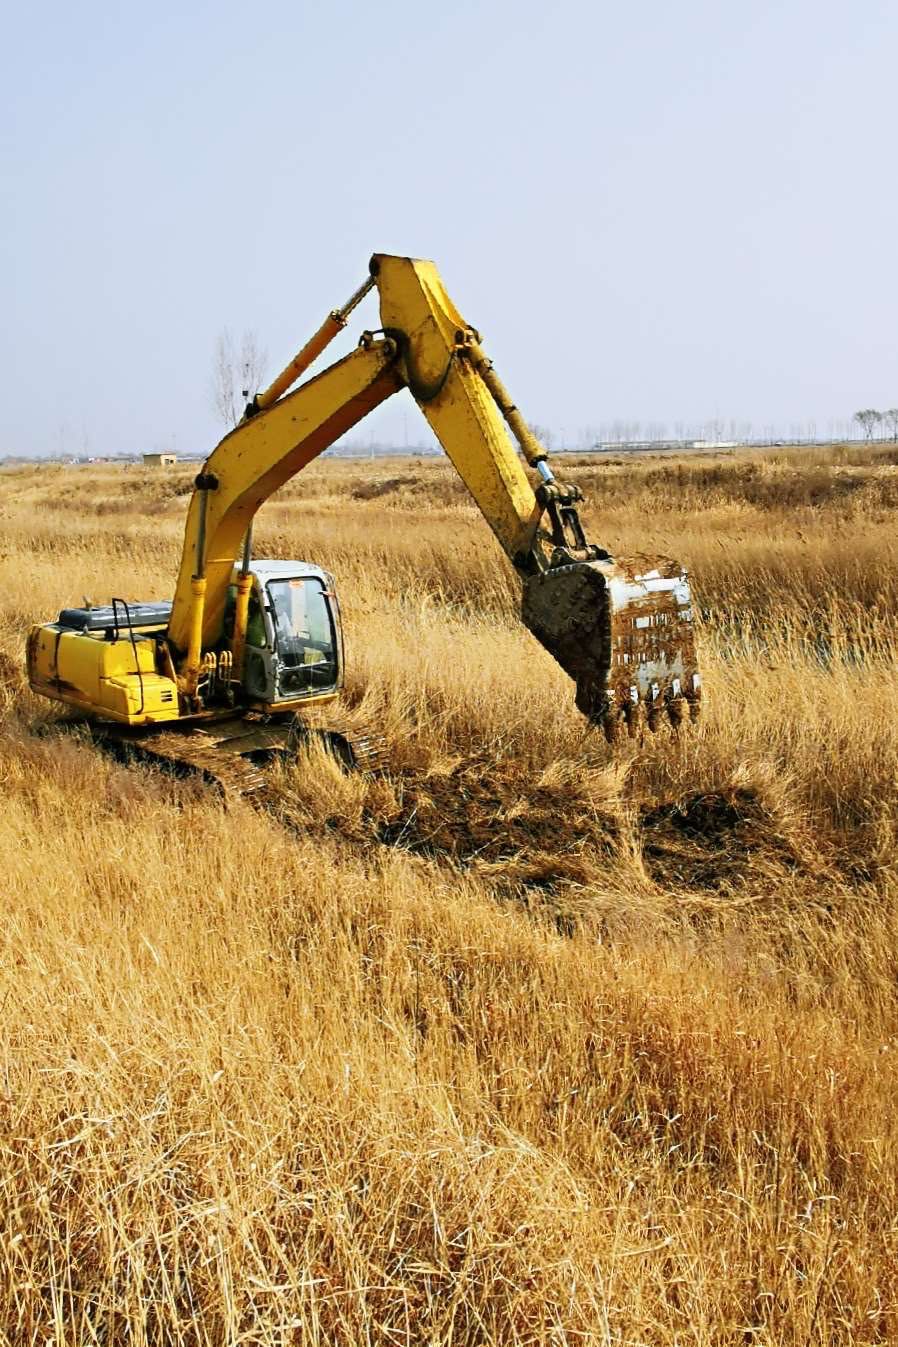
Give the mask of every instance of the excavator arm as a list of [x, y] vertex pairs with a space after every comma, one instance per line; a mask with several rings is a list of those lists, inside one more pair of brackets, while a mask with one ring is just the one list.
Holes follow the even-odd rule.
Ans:
[[[218, 445], [199, 473], [188, 513], [183, 554], [168, 631], [184, 696], [195, 694], [203, 653], [221, 640], [227, 591], [240, 546], [258, 509], [272, 493], [392, 394], [407, 386], [523, 582], [522, 621], [576, 682], [578, 707], [611, 735], [622, 718], [634, 729], [644, 711], [652, 728], [663, 710], [676, 722], [687, 706], [695, 713], [698, 695], [687, 579], [675, 562], [641, 557], [622, 561], [586, 541], [577, 511], [578, 489], [559, 483], [548, 465], [546, 450], [532, 434], [482, 349], [478, 332], [466, 323], [447, 294], [435, 266], [427, 261], [377, 254], [371, 259], [370, 278], [340, 311], [336, 309], [271, 386], [252, 401], [242, 422]], [[291, 392], [286, 392], [344, 325], [351, 310], [375, 286], [379, 292], [382, 329], [363, 335], [359, 349]], [[235, 645], [242, 640], [239, 582]], [[532, 483], [521, 455], [536, 477]]]

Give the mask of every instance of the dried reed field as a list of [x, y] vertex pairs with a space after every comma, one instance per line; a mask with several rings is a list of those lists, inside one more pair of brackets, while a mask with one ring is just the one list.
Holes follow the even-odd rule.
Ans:
[[608, 747], [573, 710], [573, 687], [516, 620], [516, 580], [445, 460], [322, 461], [266, 505], [257, 526], [258, 555], [311, 559], [336, 573], [346, 625], [349, 704], [388, 728], [390, 771], [376, 779], [345, 775], [320, 752], [279, 773], [272, 808], [230, 807], [196, 783], [114, 763], [25, 686], [22, 669], [26, 628], [74, 602], [171, 597], [192, 470], [33, 467], [0, 475], [4, 584], [0, 593], [0, 843], [4, 874], [0, 945], [0, 1341], [4, 1344], [253, 1344], [651, 1344], [872, 1344], [898, 1341], [898, 452], [880, 446], [682, 459], [571, 459], [564, 469], [587, 493], [590, 537], [612, 549], [668, 552], [690, 567], [698, 606], [706, 711], [697, 728]]

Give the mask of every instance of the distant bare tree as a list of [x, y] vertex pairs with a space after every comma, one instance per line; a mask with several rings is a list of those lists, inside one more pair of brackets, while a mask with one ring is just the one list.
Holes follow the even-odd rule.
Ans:
[[882, 418], [886, 425], [893, 441], [898, 442], [898, 408], [892, 408], [887, 410], [882, 414]]
[[874, 431], [883, 418], [881, 413], [875, 409], [868, 408], [857, 411], [854, 415], [854, 421], [858, 423], [863, 428], [866, 439], [872, 439]]
[[239, 351], [229, 330], [225, 328], [220, 334], [216, 344], [211, 383], [212, 405], [218, 417], [229, 430], [241, 419], [247, 401], [260, 387], [267, 357], [260, 347], [255, 333], [250, 330], [243, 331]]
[[555, 438], [554, 434], [550, 428], [541, 424], [531, 423], [529, 428], [532, 433], [541, 443], [547, 450], [551, 450], [554, 444]]

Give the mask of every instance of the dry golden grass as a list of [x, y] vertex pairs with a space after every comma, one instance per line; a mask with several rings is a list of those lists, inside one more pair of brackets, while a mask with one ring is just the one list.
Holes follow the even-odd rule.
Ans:
[[165, 598], [175, 575], [189, 471], [33, 469], [0, 476], [4, 586], [0, 601], [0, 847], [6, 878], [0, 938], [0, 1342], [7, 1344], [584, 1344], [872, 1344], [898, 1341], [898, 571], [894, 527], [898, 471], [888, 450], [851, 450], [676, 461], [574, 461], [597, 542], [676, 554], [694, 571], [708, 710], [696, 732], [608, 749], [583, 729], [567, 680], [515, 621], [516, 583], [447, 465], [428, 461], [318, 464], [265, 508], [257, 550], [318, 560], [338, 574], [347, 629], [350, 703], [384, 718], [394, 743], [389, 776], [374, 782], [343, 775], [314, 753], [279, 776], [277, 814], [223, 808], [195, 785], [112, 764], [23, 687], [21, 653], [26, 626], [83, 597]]

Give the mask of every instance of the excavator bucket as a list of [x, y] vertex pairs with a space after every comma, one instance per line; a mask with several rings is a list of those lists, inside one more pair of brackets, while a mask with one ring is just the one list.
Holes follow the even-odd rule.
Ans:
[[610, 741], [623, 723], [635, 735], [643, 724], [654, 731], [665, 717], [676, 726], [687, 713], [694, 719], [699, 710], [700, 680], [696, 665], [688, 576], [677, 563], [665, 558], [635, 556], [560, 565], [526, 579], [522, 602], [522, 621], [576, 683], [576, 706], [594, 723], [601, 723]]

